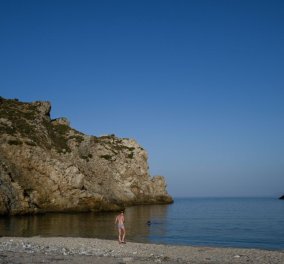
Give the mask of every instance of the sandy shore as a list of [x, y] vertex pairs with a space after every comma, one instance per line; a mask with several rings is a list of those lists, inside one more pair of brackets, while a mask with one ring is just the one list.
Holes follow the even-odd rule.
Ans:
[[113, 263], [117, 264], [130, 263], [138, 264], [163, 263], [255, 263], [259, 264], [264, 263], [284, 263], [284, 251], [273, 251], [253, 249], [220, 248], [162, 245], [135, 243], [118, 244], [118, 242], [108, 240], [81, 238], [74, 238], [52, 237], [47, 238], [39, 237], [22, 238], [8, 237], [2, 237], [0, 240], [0, 263], [79, 263], [83, 264], [94, 263], [108, 264]]

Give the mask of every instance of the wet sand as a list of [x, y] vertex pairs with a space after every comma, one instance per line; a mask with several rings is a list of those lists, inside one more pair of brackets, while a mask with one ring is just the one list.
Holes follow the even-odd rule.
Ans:
[[65, 263], [80, 263], [123, 264], [132, 263], [136, 264], [165, 263], [197, 263], [255, 263], [259, 264], [266, 263], [284, 263], [284, 251], [274, 251], [254, 249], [218, 248], [206, 247], [163, 245], [136, 243], [128, 242], [125, 244], [120, 244], [116, 241], [87, 238], [51, 237], [46, 238], [40, 237], [31, 237], [27, 238], [19, 237], [2, 237], [0, 240], [0, 263]]

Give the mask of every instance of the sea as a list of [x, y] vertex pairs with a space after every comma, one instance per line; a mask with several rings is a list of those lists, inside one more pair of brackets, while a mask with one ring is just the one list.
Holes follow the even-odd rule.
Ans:
[[[173, 204], [167, 205], [144, 205], [129, 207], [125, 209], [125, 217], [126, 235], [127, 241], [146, 243], [201, 246], [247, 248], [256, 248], [274, 250], [284, 250], [284, 201], [276, 198], [175, 198]], [[114, 222], [116, 213], [50, 213], [37, 215], [0, 217], [0, 236], [19, 236], [23, 237], [38, 236], [46, 237], [55, 236], [112, 239], [117, 239], [117, 230]]]

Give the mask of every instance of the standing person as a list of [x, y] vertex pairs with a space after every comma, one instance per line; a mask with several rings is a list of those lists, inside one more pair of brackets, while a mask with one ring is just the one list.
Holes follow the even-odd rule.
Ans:
[[115, 220], [115, 224], [117, 224], [118, 230], [118, 239], [119, 243], [125, 243], [125, 235], [126, 233], [124, 224], [125, 220], [124, 215], [124, 211], [120, 211], [122, 212], [118, 215], [117, 216]]

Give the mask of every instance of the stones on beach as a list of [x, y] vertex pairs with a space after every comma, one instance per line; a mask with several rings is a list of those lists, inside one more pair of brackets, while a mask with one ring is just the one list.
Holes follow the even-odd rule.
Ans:
[[[56, 242], [47, 244], [43, 241], [49, 240], [44, 238], [36, 239], [30, 238], [32, 239], [26, 239], [6, 240], [0, 242], [0, 252], [5, 252], [5, 251], [18, 253], [37, 254], [42, 254], [46, 256], [53, 256], [57, 259], [61, 256], [95, 256], [101, 258], [113, 258], [118, 260], [112, 263], [125, 263], [123, 264], [132, 263], [140, 263], [140, 259], [144, 263], [146, 260], [152, 263], [160, 263], [167, 262], [170, 258], [162, 254], [155, 254], [151, 253], [147, 256], [148, 250], [143, 248], [143, 245], [129, 244], [125, 247], [118, 247], [114, 245], [116, 244], [114, 241], [113, 245], [109, 245], [110, 241], [103, 241], [100, 243], [95, 242], [91, 244], [78, 243], [78, 245], [75, 243], [67, 243], [65, 239], [50, 238], [50, 240]], [[116, 259], [118, 258], [121, 260]]]
[[126, 262], [132, 262], [134, 259], [131, 257], [125, 257], [121, 259], [123, 260], [121, 261]]
[[16, 263], [31, 264], [31, 259], [41, 260], [33, 263], [42, 263], [41, 259], [48, 263], [54, 263], [58, 260], [62, 263], [70, 264], [84, 263], [89, 264], [93, 263], [110, 264], [126, 264], [130, 263], [137, 264], [153, 264], [157, 263], [172, 264], [199, 263], [236, 263], [243, 264], [247, 263], [254, 264], [265, 264], [263, 263], [277, 264], [284, 263], [284, 252], [252, 249], [212, 248], [189, 247], [183, 246], [175, 246], [135, 243], [130, 242], [123, 247], [118, 246], [117, 241], [79, 238], [64, 238], [60, 237], [54, 238], [38, 238], [34, 237], [28, 238], [15, 238], [11, 239], [3, 237], [0, 240], [0, 256], [7, 255], [10, 260], [13, 255], [13, 261], [8, 261], [5, 263]]

